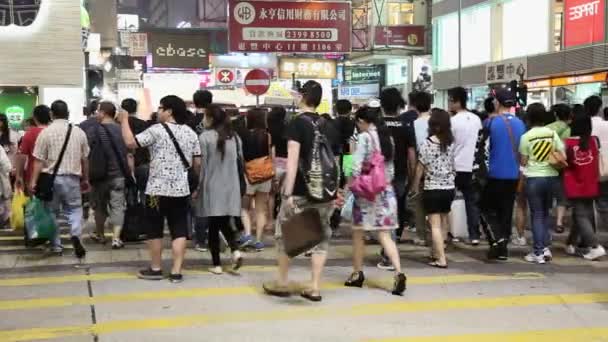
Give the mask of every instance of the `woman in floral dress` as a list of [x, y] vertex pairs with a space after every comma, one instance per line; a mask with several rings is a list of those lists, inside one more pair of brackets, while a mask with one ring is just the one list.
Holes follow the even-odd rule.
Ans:
[[365, 278], [362, 268], [365, 249], [364, 236], [366, 232], [376, 232], [378, 239], [395, 269], [395, 280], [392, 294], [401, 296], [406, 287], [406, 277], [401, 270], [399, 253], [396, 245], [391, 236], [393, 230], [398, 229], [396, 196], [391, 184], [394, 173], [394, 146], [390, 132], [381, 118], [380, 108], [363, 107], [356, 112], [356, 123], [359, 129], [359, 133], [353, 160], [353, 179], [361, 174], [364, 166], [370, 162], [374, 152], [380, 150], [385, 160], [384, 166], [387, 185], [384, 191], [376, 195], [373, 201], [359, 196], [355, 196], [352, 213], [353, 265], [353, 273], [345, 283], [346, 287], [362, 287]]

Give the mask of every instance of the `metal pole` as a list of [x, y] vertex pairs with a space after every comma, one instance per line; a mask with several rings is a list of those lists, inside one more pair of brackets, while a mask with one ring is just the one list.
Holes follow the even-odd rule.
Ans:
[[256, 108], [259, 108], [259, 95], [256, 95]]
[[458, 82], [460, 86], [464, 86], [462, 84], [462, 0], [459, 0], [458, 19]]

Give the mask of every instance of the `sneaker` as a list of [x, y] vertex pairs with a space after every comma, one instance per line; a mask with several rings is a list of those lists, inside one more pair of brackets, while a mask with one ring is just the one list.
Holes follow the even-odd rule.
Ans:
[[568, 255], [574, 256], [577, 255], [576, 249], [575, 246], [571, 245], [567, 245], [565, 249], [565, 253]]
[[523, 236], [513, 236], [511, 240], [511, 242], [513, 245], [520, 246], [526, 246], [527, 242], [525, 237]]
[[553, 256], [551, 250], [548, 248], [544, 248], [543, 253], [543, 257], [544, 255], [545, 261], [547, 261], [548, 262], [552, 260]]
[[509, 253], [508, 249], [507, 242], [506, 240], [500, 240], [502, 241], [498, 242], [498, 252], [497, 259], [501, 261], [507, 261], [509, 257]]
[[48, 253], [57, 256], [62, 256], [63, 254], [63, 247], [59, 246], [49, 246], [46, 251]]
[[137, 275], [138, 279], [149, 280], [161, 280], [163, 279], [163, 275], [162, 270], [153, 270], [150, 268], [146, 269], [144, 269], [139, 271]]
[[223, 270], [221, 266], [215, 266], [210, 268], [209, 267], [208, 271], [213, 274], [218, 275], [219, 275], [223, 274]]
[[595, 260], [606, 255], [606, 252], [604, 248], [600, 245], [599, 245], [595, 248], [591, 248], [588, 253], [584, 254], [583, 257], [588, 260]]
[[207, 252], [208, 250], [207, 246], [200, 244], [196, 244], [194, 248], [196, 251], [201, 252]]
[[75, 236], [73, 236], [72, 238], [71, 236], [71, 241], [74, 248], [74, 252], [76, 257], [79, 259], [83, 259], [86, 255], [86, 251], [84, 247], [81, 242], [80, 238]]
[[169, 277], [169, 281], [172, 283], [182, 283], [183, 281], [183, 275], [181, 274], [170, 274]]
[[527, 261], [527, 262], [539, 264], [544, 264], [546, 263], [544, 255], [536, 255], [536, 254], [532, 252], [528, 254], [523, 258]]
[[250, 235], [244, 235], [240, 237], [238, 241], [239, 247], [240, 248], [244, 248], [254, 243], [254, 240], [252, 236]]
[[112, 249], [120, 249], [124, 248], [124, 243], [119, 239], [113, 239], [112, 242]]
[[105, 245], [107, 242], [105, 236], [97, 234], [98, 233], [94, 232], [89, 234], [90, 239], [95, 242], [100, 244]]
[[377, 264], [377, 267], [380, 269], [388, 271], [395, 271], [395, 268], [391, 262], [387, 259], [383, 259], [380, 263]]
[[476, 239], [472, 239], [474, 240], [471, 240], [471, 245], [474, 246], [478, 246], [480, 244], [480, 240]]
[[233, 271], [236, 271], [242, 267], [243, 261], [242, 253], [238, 250], [233, 252], [233, 260], [232, 267]]
[[253, 248], [258, 252], [260, 252], [264, 250], [265, 248], [264, 242], [258, 241], [254, 243]]

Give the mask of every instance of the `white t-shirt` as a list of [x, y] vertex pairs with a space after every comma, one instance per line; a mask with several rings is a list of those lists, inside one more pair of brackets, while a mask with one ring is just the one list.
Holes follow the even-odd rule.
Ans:
[[600, 142], [600, 152], [603, 157], [608, 157], [608, 121], [603, 120], [600, 116], [594, 116], [591, 118], [592, 124], [592, 136], [596, 136]]
[[479, 132], [482, 128], [482, 124], [480, 119], [476, 114], [466, 111], [459, 112], [451, 118], [452, 132], [454, 136], [455, 158], [455, 168], [456, 172], [472, 172], [476, 146], [479, 136]]
[[422, 115], [414, 121], [414, 127], [416, 139], [417, 150], [420, 151], [423, 145], [429, 136], [428, 131], [428, 124], [430, 117], [429, 115]]

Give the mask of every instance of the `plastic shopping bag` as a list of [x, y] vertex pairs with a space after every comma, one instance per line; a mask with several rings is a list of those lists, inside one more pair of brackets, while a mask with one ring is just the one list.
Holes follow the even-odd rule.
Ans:
[[28, 202], [25, 208], [25, 234], [26, 246], [36, 246], [54, 238], [57, 230], [57, 226], [49, 208], [45, 207], [42, 201], [38, 198], [34, 198]]
[[10, 221], [11, 225], [14, 230], [20, 230], [24, 229], [25, 221], [25, 207], [29, 200], [22, 190], [18, 190], [14, 193], [11, 205], [11, 212]]
[[349, 222], [352, 221], [353, 217], [353, 210], [354, 202], [355, 198], [352, 192], [348, 192], [345, 198], [345, 201], [341, 211], [341, 215], [344, 220]]

